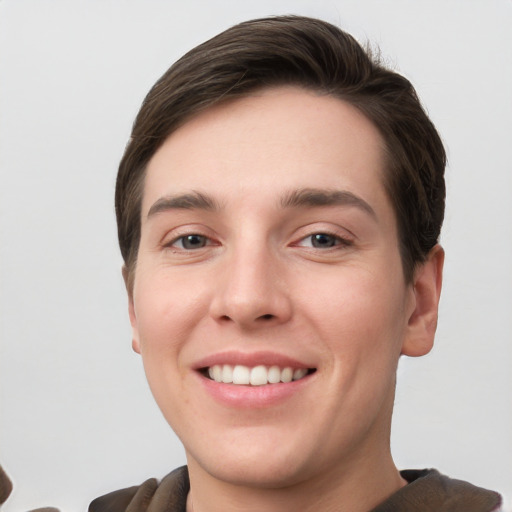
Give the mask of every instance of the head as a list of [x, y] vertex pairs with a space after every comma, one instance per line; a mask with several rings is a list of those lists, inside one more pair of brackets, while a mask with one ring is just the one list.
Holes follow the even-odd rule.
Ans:
[[245, 96], [259, 89], [285, 85], [292, 85], [341, 99], [359, 109], [378, 129], [385, 143], [386, 168], [384, 183], [395, 212], [405, 281], [411, 281], [416, 264], [423, 262], [438, 240], [443, 219], [445, 195], [444, 172], [446, 157], [443, 145], [435, 128], [423, 109], [412, 85], [406, 78], [382, 66], [349, 35], [338, 28], [320, 20], [291, 16], [253, 20], [235, 26], [193, 49], [174, 64], [158, 81], [147, 95], [134, 124], [130, 141], [120, 164], [116, 189], [116, 210], [119, 240], [129, 290], [133, 284], [140, 238], [141, 208], [146, 166], [157, 150], [172, 133], [195, 115], [217, 104]]
[[[288, 487], [324, 474], [346, 473], [348, 467], [389, 468], [389, 434], [397, 363], [400, 354], [421, 355], [430, 350], [437, 317], [442, 255], [437, 243], [444, 201], [444, 152], [436, 132], [422, 109], [409, 81], [373, 62], [351, 37], [325, 22], [288, 16], [240, 24], [188, 53], [161, 78], [144, 101], [120, 167], [116, 195], [119, 235], [125, 266], [134, 349], [142, 354], [150, 387], [162, 411], [185, 445], [191, 470], [239, 485]], [[359, 471], [358, 480], [363, 482], [365, 471]]]

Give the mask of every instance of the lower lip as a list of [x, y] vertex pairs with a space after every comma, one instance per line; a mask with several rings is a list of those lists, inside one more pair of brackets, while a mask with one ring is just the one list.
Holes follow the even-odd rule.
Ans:
[[297, 380], [287, 383], [272, 384], [259, 386], [239, 385], [220, 383], [198, 374], [202, 384], [208, 393], [217, 401], [227, 406], [237, 408], [264, 408], [280, 404], [302, 390], [312, 379], [314, 373]]

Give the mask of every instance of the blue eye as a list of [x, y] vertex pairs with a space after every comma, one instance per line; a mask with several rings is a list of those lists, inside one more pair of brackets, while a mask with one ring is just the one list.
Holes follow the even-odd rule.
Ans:
[[197, 234], [191, 234], [180, 237], [174, 241], [172, 245], [177, 247], [181, 249], [190, 250], [198, 249], [202, 248], [206, 246], [208, 242], [208, 238], [205, 236]]
[[328, 249], [336, 247], [341, 249], [352, 245], [352, 241], [338, 235], [333, 234], [326, 232], [318, 232], [307, 236], [300, 240], [296, 245], [303, 247], [317, 249]]
[[329, 248], [340, 244], [340, 240], [339, 237], [326, 233], [317, 233], [308, 237], [311, 241], [312, 247], [317, 248]]

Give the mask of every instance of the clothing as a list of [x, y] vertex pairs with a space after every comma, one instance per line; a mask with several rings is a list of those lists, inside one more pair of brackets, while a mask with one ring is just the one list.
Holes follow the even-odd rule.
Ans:
[[[499, 512], [502, 499], [498, 493], [477, 487], [463, 481], [451, 479], [432, 469], [424, 470], [405, 470], [400, 474], [409, 484], [402, 488], [370, 512]], [[96, 499], [89, 505], [89, 512], [186, 512], [186, 501], [189, 488], [188, 469], [182, 466], [168, 475], [158, 484], [156, 479], [146, 480], [142, 485], [116, 491]]]
[[501, 496], [495, 492], [475, 486], [467, 482], [449, 478], [432, 469], [410, 470], [400, 471], [401, 476], [409, 483], [371, 511], [372, 512], [471, 512], [499, 512], [502, 503]]
[[3, 469], [0, 464], [0, 505], [4, 503], [7, 499], [11, 493], [13, 488], [12, 483], [8, 476]]
[[[13, 486], [11, 481], [0, 464], [0, 506], [5, 502], [12, 492]], [[42, 508], [32, 509], [31, 512], [59, 512], [59, 510], [53, 507], [44, 507]]]

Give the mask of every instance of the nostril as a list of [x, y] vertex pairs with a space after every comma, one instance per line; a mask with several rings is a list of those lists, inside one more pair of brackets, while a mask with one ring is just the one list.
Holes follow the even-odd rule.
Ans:
[[259, 317], [260, 318], [263, 320], [270, 320], [274, 318], [274, 315], [270, 314], [266, 314]]

